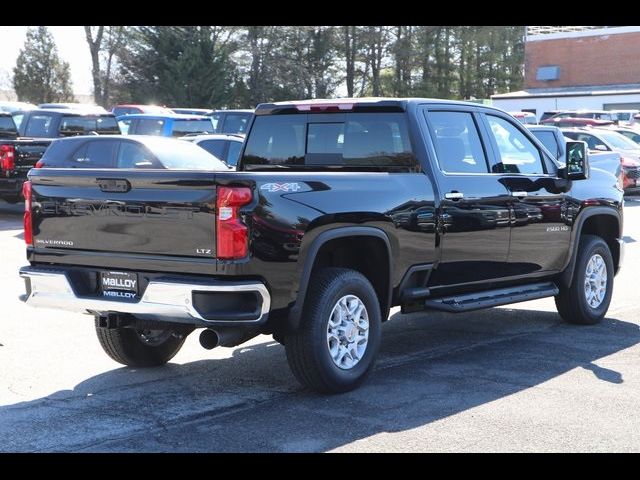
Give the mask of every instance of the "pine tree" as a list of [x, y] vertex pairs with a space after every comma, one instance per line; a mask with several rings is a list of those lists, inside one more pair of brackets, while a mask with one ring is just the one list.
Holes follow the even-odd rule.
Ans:
[[125, 51], [120, 61], [123, 81], [131, 96], [132, 101], [138, 103], [156, 103], [174, 106], [194, 106], [212, 108], [225, 107], [233, 102], [233, 78], [234, 68], [229, 57], [234, 45], [230, 38], [231, 28], [214, 26], [151, 26], [149, 27], [138, 27], [129, 31]]
[[68, 102], [74, 100], [71, 81], [69, 64], [59, 58], [57, 48], [51, 34], [45, 26], [28, 28], [25, 43], [18, 56], [14, 70], [13, 85], [19, 100], [37, 103], [60, 102]]

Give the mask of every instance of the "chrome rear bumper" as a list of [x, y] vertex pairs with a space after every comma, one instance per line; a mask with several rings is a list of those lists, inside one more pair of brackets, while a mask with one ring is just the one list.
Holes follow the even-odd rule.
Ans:
[[[137, 316], [200, 325], [224, 324], [228, 325], [259, 324], [266, 321], [271, 302], [270, 295], [265, 285], [261, 283], [250, 282], [183, 283], [175, 281], [150, 281], [139, 301], [106, 300], [92, 296], [78, 296], [65, 272], [49, 269], [40, 269], [36, 267], [23, 267], [20, 271], [20, 275], [27, 283], [27, 297], [25, 301], [29, 306], [58, 309], [89, 314], [104, 314], [108, 312], [129, 313]], [[213, 292], [240, 293], [249, 292], [259, 296], [261, 300], [256, 313], [248, 318], [245, 312], [237, 320], [233, 318], [233, 313], [225, 315], [220, 319], [203, 316], [194, 306], [194, 292], [203, 293]]]

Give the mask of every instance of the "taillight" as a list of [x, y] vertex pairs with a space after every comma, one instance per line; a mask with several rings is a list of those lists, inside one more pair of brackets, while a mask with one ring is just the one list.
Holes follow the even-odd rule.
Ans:
[[29, 246], [33, 246], [33, 240], [32, 217], [31, 211], [32, 207], [32, 186], [31, 181], [26, 181], [23, 185], [22, 190], [23, 196], [25, 200], [25, 210], [23, 218], [24, 230], [24, 237], [25, 243]]
[[8, 144], [2, 144], [0, 147], [0, 170], [8, 177], [9, 173], [15, 169], [15, 149], [14, 145]]
[[218, 187], [216, 204], [217, 210], [216, 225], [217, 245], [216, 254], [217, 258], [226, 259], [233, 259], [242, 258], [246, 256], [248, 252], [248, 230], [247, 226], [243, 224], [239, 217], [239, 211], [240, 207], [251, 202], [252, 198], [251, 189], [246, 187]]
[[216, 246], [216, 257], [220, 258], [229, 259], [246, 257], [248, 250], [247, 240], [249, 239], [249, 233], [246, 225], [240, 219], [239, 211], [241, 206], [245, 205], [251, 201], [251, 189], [246, 187], [218, 187], [218, 196], [216, 200], [216, 235], [217, 239]]
[[298, 111], [323, 112], [352, 111], [354, 106], [353, 103], [344, 103], [337, 102], [333, 103], [301, 103], [294, 105]]
[[39, 169], [39, 168], [43, 168], [45, 164], [44, 164], [42, 160], [38, 160], [34, 166], [34, 168]]

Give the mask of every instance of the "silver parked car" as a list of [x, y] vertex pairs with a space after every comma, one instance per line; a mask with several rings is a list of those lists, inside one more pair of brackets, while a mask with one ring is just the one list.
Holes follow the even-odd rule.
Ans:
[[191, 135], [180, 137], [180, 139], [192, 142], [209, 152], [211, 154], [225, 162], [229, 167], [235, 169], [237, 165], [245, 137], [241, 134], [209, 134], [207, 135]]

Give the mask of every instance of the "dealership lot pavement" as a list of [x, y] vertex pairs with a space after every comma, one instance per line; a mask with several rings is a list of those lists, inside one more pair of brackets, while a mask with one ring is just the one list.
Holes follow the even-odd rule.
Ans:
[[16, 270], [26, 263], [21, 232], [21, 206], [0, 205], [0, 451], [108, 451], [281, 451], [640, 451], [640, 312], [636, 266], [640, 266], [640, 201], [628, 200], [625, 213], [626, 259], [617, 281], [612, 304], [605, 322], [595, 327], [577, 327], [561, 323], [551, 298], [457, 316], [435, 313], [401, 315], [394, 309], [391, 320], [384, 325], [381, 357], [370, 380], [357, 391], [337, 396], [321, 396], [302, 390], [289, 371], [283, 347], [264, 335], [240, 347], [203, 350], [194, 334], [168, 366], [145, 370], [124, 368], [109, 359], [100, 348], [89, 316], [26, 307], [19, 298], [25, 290]]

